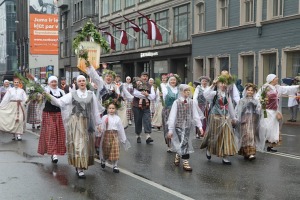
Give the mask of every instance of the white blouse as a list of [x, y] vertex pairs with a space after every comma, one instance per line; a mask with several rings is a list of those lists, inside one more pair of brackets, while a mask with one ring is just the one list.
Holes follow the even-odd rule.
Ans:
[[10, 101], [14, 101], [19, 100], [23, 102], [24, 104], [27, 100], [27, 96], [24, 90], [20, 88], [16, 88], [15, 87], [8, 89], [8, 90], [3, 98], [2, 103], [1, 101], [0, 107], [7, 105]]
[[178, 92], [178, 87], [177, 86], [173, 87], [169, 85], [165, 86], [167, 87], [163, 87], [162, 89], [163, 97], [164, 101], [168, 93], [168, 91], [167, 86], [169, 86], [169, 87], [174, 94], [177, 94]]
[[102, 121], [101, 128], [104, 133], [107, 130], [114, 130], [118, 132], [119, 139], [123, 144], [127, 140], [123, 125], [122, 124], [121, 120], [119, 116], [115, 114], [114, 115], [108, 114], [109, 115], [105, 115], [102, 117]]

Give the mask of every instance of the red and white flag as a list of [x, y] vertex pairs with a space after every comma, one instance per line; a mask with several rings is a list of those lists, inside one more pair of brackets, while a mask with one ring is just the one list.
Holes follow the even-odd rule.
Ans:
[[150, 40], [155, 40], [162, 41], [162, 36], [158, 28], [156, 23], [152, 20], [148, 18], [147, 19], [148, 31], [147, 31], [149, 41]]
[[128, 44], [128, 39], [126, 31], [122, 30], [121, 29], [120, 43], [126, 45]]
[[111, 49], [115, 50], [116, 48], [116, 47], [115, 43], [114, 38], [109, 32], [105, 31], [100, 30], [102, 31], [101, 32], [107, 35], [107, 39]]

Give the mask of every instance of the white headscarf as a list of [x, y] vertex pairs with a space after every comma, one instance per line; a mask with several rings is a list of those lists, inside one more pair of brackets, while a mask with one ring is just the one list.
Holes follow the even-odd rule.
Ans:
[[182, 97], [183, 99], [183, 93], [186, 89], [190, 89], [190, 86], [186, 84], [180, 84], [179, 89], [179, 93], [178, 98]]
[[128, 76], [127, 75], [126, 80], [131, 80], [131, 78], [132, 77]]
[[4, 80], [3, 83], [8, 83], [6, 82], [10, 83], [9, 82], [8, 80]]
[[48, 79], [48, 84], [49, 84], [54, 80], [58, 82], [58, 78], [55, 76], [50, 76]]
[[76, 82], [77, 82], [81, 79], [87, 80], [86, 79], [83, 75], [78, 75], [80, 76], [77, 76]]
[[277, 76], [274, 74], [269, 74], [266, 78], [266, 82], [269, 83], [273, 81]]
[[[53, 88], [50, 86], [49, 87], [50, 90], [54, 96], [60, 96], [60, 90], [57, 88], [59, 87]], [[53, 81], [57, 81], [58, 83], [58, 78], [55, 76], [50, 76], [48, 79], [48, 84], [49, 84]]]

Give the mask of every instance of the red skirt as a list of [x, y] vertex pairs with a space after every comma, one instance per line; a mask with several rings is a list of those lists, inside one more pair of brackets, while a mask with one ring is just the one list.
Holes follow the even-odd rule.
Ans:
[[66, 152], [66, 142], [65, 144], [66, 136], [61, 115], [61, 112], [43, 112], [42, 117], [42, 123], [40, 136], [39, 140], [38, 151], [39, 154], [43, 155], [46, 153], [50, 155], [64, 155]]

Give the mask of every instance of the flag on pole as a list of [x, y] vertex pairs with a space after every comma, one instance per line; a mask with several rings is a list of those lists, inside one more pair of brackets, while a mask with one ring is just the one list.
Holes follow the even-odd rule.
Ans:
[[122, 16], [129, 24], [130, 27], [136, 32], [140, 32], [141, 31], [146, 34], [147, 34], [147, 30], [146, 32], [142, 27], [139, 26], [135, 23], [124, 16]]
[[147, 19], [147, 24], [148, 28], [147, 33], [149, 41], [150, 40], [157, 40], [162, 41], [162, 36], [158, 28], [156, 23], [152, 20], [150, 19], [146, 16], [138, 11], [137, 11], [141, 16]]
[[111, 22], [108, 23], [113, 24], [111, 25], [117, 28], [117, 29], [121, 31], [120, 42], [122, 44], [127, 45], [128, 43], [128, 39], [126, 31], [120, 27]]
[[100, 29], [102, 33], [103, 33], [107, 35], [107, 39], [111, 49], [116, 50], [116, 46], [115, 43], [114, 38], [109, 32], [105, 31], [104, 31]]

